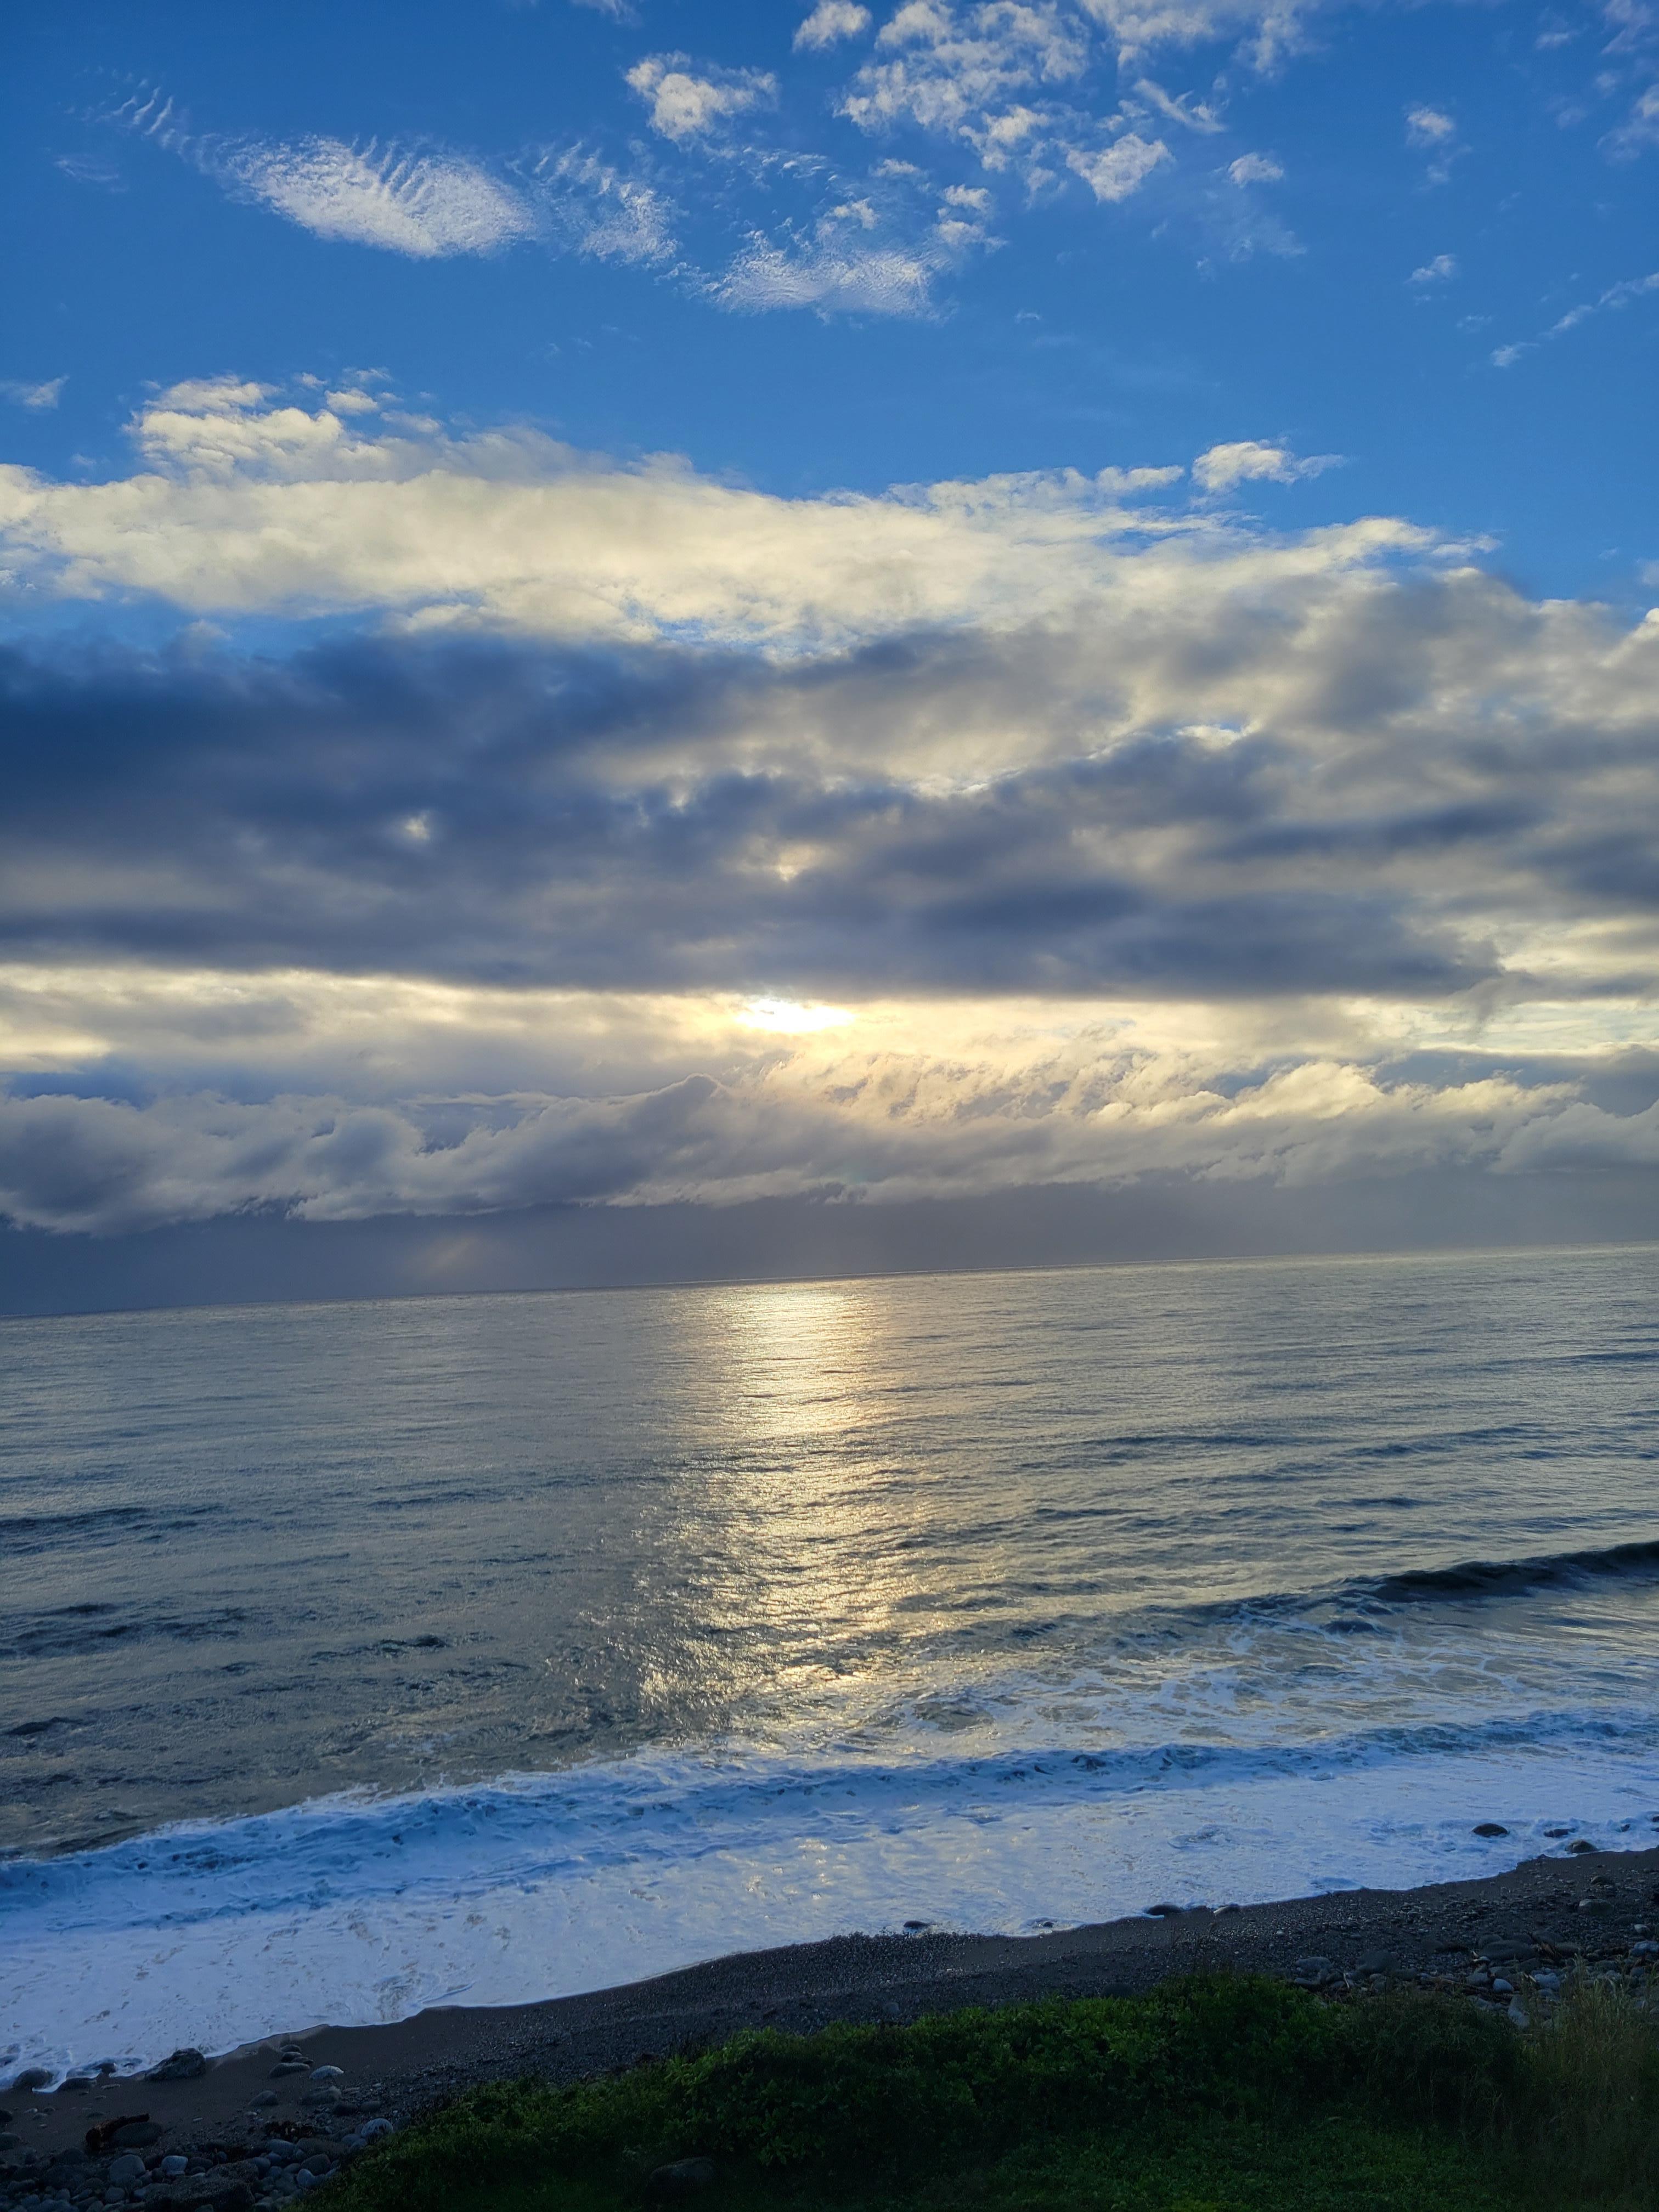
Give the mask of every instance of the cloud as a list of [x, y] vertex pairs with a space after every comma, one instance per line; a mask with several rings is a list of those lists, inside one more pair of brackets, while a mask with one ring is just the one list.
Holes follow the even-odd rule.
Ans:
[[1194, 102], [1188, 94], [1174, 98], [1153, 80], [1142, 76], [1135, 85], [1135, 94], [1168, 119], [1198, 135], [1218, 135], [1225, 125], [1213, 108], [1203, 103]]
[[1599, 313], [1620, 311], [1638, 301], [1659, 293], [1659, 270], [1638, 278], [1622, 280], [1607, 288], [1594, 299], [1577, 304], [1534, 338], [1510, 343], [1495, 349], [1490, 357], [1494, 366], [1504, 369], [1512, 366], [1526, 354], [1565, 336]]
[[1454, 118], [1449, 112], [1420, 104], [1407, 109], [1407, 143], [1416, 147], [1428, 149], [1443, 147], [1455, 136], [1456, 128]]
[[[185, 644], [174, 657], [0, 665], [9, 805], [0, 831], [0, 939], [15, 958], [403, 977], [465, 989], [772, 994], [845, 1006], [921, 995], [1277, 1004], [1287, 1009], [1269, 1057], [1318, 1035], [1308, 1006], [1331, 995], [1422, 1006], [1486, 993], [1594, 1003], [1646, 990], [1659, 932], [1659, 788], [1650, 731], [1659, 620], [1625, 632], [1590, 609], [1533, 605], [1475, 569], [1373, 570], [1330, 532], [1281, 544], [1153, 539], [1015, 623], [985, 574], [978, 619], [897, 629], [873, 611], [864, 639], [781, 659], [690, 641], [556, 647], [525, 640], [337, 640], [277, 664]], [[153, 1008], [125, 1053], [164, 1026]], [[774, 516], [771, 560], [790, 557]], [[1033, 557], [1009, 539], [1000, 566]]]
[[1242, 188], [1250, 185], [1277, 182], [1283, 179], [1285, 173], [1280, 164], [1274, 158], [1258, 153], [1249, 153], [1239, 157], [1229, 165], [1227, 173], [1233, 183]]
[[799, 25], [792, 41], [795, 50], [823, 51], [841, 40], [861, 34], [872, 21], [869, 9], [854, 0], [818, 0], [818, 3]]
[[232, 191], [251, 198], [322, 239], [374, 246], [422, 259], [493, 253], [531, 232], [531, 214], [517, 193], [469, 159], [453, 153], [385, 147], [372, 140], [361, 147], [319, 135], [290, 143], [191, 133], [171, 101], [158, 91], [126, 101], [108, 119], [185, 159]]
[[1192, 465], [1193, 476], [1202, 489], [1210, 494], [1224, 494], [1247, 481], [1267, 481], [1287, 484], [1312, 477], [1340, 463], [1340, 457], [1332, 455], [1298, 458], [1286, 447], [1252, 440], [1217, 445], [1197, 458]]
[[1407, 143], [1433, 156], [1425, 173], [1431, 185], [1442, 185], [1449, 181], [1455, 162], [1469, 150], [1467, 146], [1456, 143], [1456, 121], [1449, 112], [1425, 105], [1417, 105], [1407, 109]]
[[1413, 271], [1408, 282], [1417, 286], [1451, 281], [1459, 274], [1459, 265], [1455, 255], [1443, 252]]
[[491, 253], [528, 234], [533, 225], [519, 197], [470, 161], [451, 155], [410, 154], [371, 143], [360, 149], [324, 137], [289, 145], [244, 144], [218, 149], [219, 170], [280, 215], [322, 239], [375, 246], [420, 259]]
[[[131, 428], [142, 463], [135, 475], [102, 484], [54, 483], [24, 468], [0, 468], [0, 551], [15, 580], [61, 596], [158, 595], [197, 617], [380, 610], [414, 624], [502, 623], [565, 637], [644, 638], [677, 633], [775, 646], [986, 617], [1006, 594], [1008, 620], [1073, 603], [1127, 537], [1214, 526], [1125, 506], [1121, 477], [1015, 476], [869, 496], [789, 501], [699, 477], [670, 458], [618, 468], [529, 432], [484, 433], [458, 440], [387, 408], [371, 418], [289, 402], [252, 381], [222, 379], [174, 386], [143, 410]], [[793, 260], [759, 246], [744, 279], [760, 303], [824, 297], [889, 313], [919, 298], [922, 278], [902, 258], [817, 240]], [[1395, 526], [1364, 525], [1352, 543], [1352, 558], [1415, 540]]]
[[593, 258], [639, 264], [666, 260], [676, 250], [674, 212], [665, 198], [650, 184], [626, 175], [591, 152], [578, 147], [544, 149], [526, 165], [526, 178], [539, 191], [555, 236], [572, 250]]
[[1020, 95], [1072, 82], [1083, 74], [1091, 57], [1085, 31], [1049, 0], [985, 0], [985, 4], [955, 9], [945, 0], [905, 0], [877, 37], [878, 57], [860, 67], [842, 103], [842, 112], [863, 131], [883, 133], [906, 123], [970, 146], [988, 168], [1006, 166], [1041, 130], [1043, 119]]
[[0, 396], [15, 404], [33, 410], [44, 410], [56, 408], [68, 378], [61, 375], [55, 379], [39, 382], [21, 380], [0, 381]]
[[[909, 487], [884, 496], [779, 500], [661, 461], [626, 469], [524, 435], [399, 429], [397, 406], [292, 405], [251, 380], [204, 379], [159, 395], [137, 421], [135, 472], [105, 486], [3, 477], [6, 562], [23, 588], [94, 595], [143, 583], [192, 612], [326, 607], [330, 627], [285, 652], [185, 632], [171, 649], [0, 655], [0, 1002], [11, 1083], [0, 1110], [0, 1203], [16, 1221], [98, 1232], [268, 1206], [315, 1218], [808, 1193], [842, 1203], [1154, 1176], [1301, 1181], [1450, 1165], [1507, 1174], [1647, 1158], [1652, 1115], [1595, 1085], [1612, 1054], [1656, 1042], [1648, 998], [1659, 941], [1659, 770], [1652, 731], [1659, 617], [1628, 627], [1592, 605], [1535, 601], [1401, 522], [1271, 534], [1206, 503], [1246, 482], [1292, 480], [1310, 466], [1283, 445], [1245, 441], [1199, 456], [1187, 507], [1174, 465]], [[349, 606], [397, 615], [378, 635], [342, 627]]]
[[753, 70], [721, 70], [702, 76], [692, 74], [689, 56], [674, 54], [648, 56], [626, 72], [625, 82], [649, 106], [651, 127], [665, 137], [682, 144], [711, 135], [733, 118], [771, 104], [776, 95], [776, 79], [763, 72]]
[[736, 311], [758, 312], [799, 307], [893, 316], [927, 314], [932, 306], [930, 286], [940, 266], [939, 260], [897, 246], [872, 246], [831, 232], [792, 249], [757, 236], [713, 289], [720, 304]]
[[1616, 159], [1631, 160], [1659, 143], [1659, 82], [1646, 86], [1635, 100], [1626, 120], [1602, 141], [1605, 149]]
[[815, 1065], [809, 1056], [728, 1085], [703, 1075], [634, 1096], [478, 1102], [471, 1121], [325, 1098], [287, 1097], [256, 1106], [195, 1094], [146, 1107], [64, 1096], [0, 1099], [0, 1211], [18, 1225], [110, 1233], [268, 1206], [316, 1221], [393, 1214], [465, 1215], [550, 1203], [731, 1203], [799, 1194], [875, 1202], [969, 1195], [1042, 1182], [1123, 1183], [1156, 1174], [1312, 1184], [1346, 1175], [1476, 1164], [1502, 1168], [1659, 1159], [1659, 1113], [1609, 1115], [1558, 1088], [1534, 1091], [1500, 1077], [1446, 1087], [1388, 1081], [1348, 1065], [1317, 1061], [1212, 1089], [1198, 1072], [1085, 1039], [1019, 1066], [943, 1066], [915, 1051]]
[[1088, 155], [1074, 149], [1067, 156], [1069, 165], [1089, 184], [1098, 202], [1118, 203], [1135, 193], [1158, 165], [1170, 158], [1168, 148], [1161, 139], [1147, 142], [1132, 131], [1103, 151]]
[[1245, 57], [1257, 70], [1268, 70], [1304, 44], [1303, 17], [1316, 11], [1317, 0], [1082, 0], [1087, 12], [1112, 33], [1126, 62], [1158, 47], [1189, 47], [1224, 40], [1241, 40]]

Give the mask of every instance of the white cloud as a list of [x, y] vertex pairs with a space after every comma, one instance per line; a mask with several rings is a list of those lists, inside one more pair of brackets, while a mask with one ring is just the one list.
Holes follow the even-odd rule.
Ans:
[[1455, 133], [1455, 121], [1450, 114], [1420, 103], [1407, 110], [1407, 126], [1408, 143], [1421, 149], [1443, 146]]
[[1604, 148], [1616, 159], [1632, 159], [1650, 147], [1659, 146], [1659, 82], [1646, 87], [1637, 97], [1625, 122], [1603, 139]]
[[1170, 158], [1168, 148], [1162, 140], [1146, 141], [1132, 131], [1103, 151], [1090, 154], [1074, 149], [1067, 155], [1068, 165], [1089, 184], [1097, 200], [1103, 203], [1119, 202], [1135, 193], [1157, 166]]
[[727, 1082], [696, 1073], [654, 1090], [614, 1096], [514, 1097], [392, 1107], [296, 1095], [252, 1105], [190, 1092], [140, 1108], [94, 1097], [0, 1097], [0, 1212], [21, 1225], [109, 1234], [270, 1206], [312, 1220], [476, 1213], [550, 1203], [732, 1203], [808, 1193], [876, 1203], [970, 1195], [1039, 1183], [1124, 1184], [1153, 1175], [1309, 1186], [1358, 1175], [1474, 1166], [1501, 1171], [1659, 1162], [1659, 1108], [1620, 1116], [1577, 1097], [1571, 1085], [1526, 1086], [1499, 1074], [1444, 1085], [1386, 1079], [1364, 1066], [1323, 1058], [1249, 1076], [1207, 1055], [1147, 1051], [1119, 1030], [1084, 1027], [1069, 1037], [987, 1035], [971, 1054], [941, 1057], [918, 1047], [796, 1048]]
[[1242, 40], [1249, 60], [1259, 69], [1268, 69], [1303, 44], [1302, 18], [1316, 10], [1319, 0], [1082, 0], [1088, 13], [1109, 29], [1119, 44], [1121, 58], [1127, 60], [1158, 47], [1189, 47], [1224, 40]]
[[520, 197], [471, 161], [447, 154], [410, 154], [372, 143], [360, 149], [331, 138], [314, 137], [290, 145], [222, 143], [206, 149], [207, 163], [291, 222], [326, 240], [371, 246], [420, 258], [491, 253], [527, 234], [534, 225]]
[[1408, 281], [1413, 284], [1423, 285], [1450, 281], [1459, 274], [1459, 265], [1455, 255], [1443, 252], [1413, 270]]
[[1267, 184], [1281, 180], [1285, 173], [1282, 166], [1272, 156], [1253, 152], [1241, 156], [1230, 164], [1227, 173], [1234, 184], [1243, 188], [1253, 184]]
[[1090, 46], [1085, 31], [1049, 0], [982, 0], [982, 4], [956, 8], [941, 0], [905, 0], [878, 36], [878, 57], [858, 70], [841, 112], [867, 132], [884, 131], [905, 122], [972, 146], [988, 168], [1006, 166], [1040, 130], [1042, 118], [1017, 95], [1077, 79], [1089, 64]]
[[[175, 386], [144, 408], [131, 429], [144, 465], [137, 475], [101, 484], [57, 483], [21, 468], [0, 468], [0, 554], [15, 577], [72, 596], [155, 593], [198, 615], [377, 608], [412, 622], [491, 621], [565, 636], [647, 636], [692, 626], [711, 635], [784, 641], [988, 616], [1006, 592], [1010, 610], [1070, 604], [1123, 534], [1215, 528], [1124, 508], [1125, 482], [1060, 472], [938, 486], [886, 496], [785, 500], [702, 478], [672, 459], [620, 468], [530, 433], [489, 433], [456, 441], [404, 417], [344, 417], [329, 408], [285, 404], [262, 385], [226, 378]], [[837, 304], [891, 313], [923, 297], [926, 270], [898, 256], [818, 242], [794, 259], [760, 245], [727, 305]], [[1384, 545], [1417, 542], [1401, 526], [1365, 523], [1344, 550], [1332, 539], [1321, 558], [1363, 560]], [[1238, 448], [1269, 457], [1256, 472], [1304, 467], [1278, 448]]]
[[528, 165], [527, 177], [541, 194], [554, 234], [574, 250], [592, 258], [647, 264], [667, 258], [676, 249], [673, 210], [659, 191], [640, 179], [629, 177], [594, 155], [579, 148], [546, 149]]
[[1189, 95], [1173, 97], [1154, 81], [1144, 77], [1136, 82], [1135, 93], [1165, 118], [1199, 135], [1217, 135], [1225, 127], [1214, 109], [1203, 103], [1194, 102]]
[[689, 57], [679, 53], [647, 57], [626, 72], [625, 82], [649, 106], [651, 128], [680, 144], [708, 136], [735, 117], [770, 104], [776, 96], [776, 79], [763, 72], [752, 70], [720, 71], [705, 75], [692, 74]]
[[1659, 292], [1659, 270], [1641, 277], [1619, 281], [1593, 299], [1576, 305], [1536, 337], [1514, 342], [1495, 349], [1490, 357], [1494, 366], [1506, 369], [1531, 350], [1565, 336], [1599, 313], [1621, 311], [1638, 301]]
[[921, 316], [931, 311], [930, 287], [939, 265], [923, 254], [896, 246], [876, 246], [832, 233], [793, 251], [757, 236], [737, 258], [713, 291], [720, 304], [733, 310], [754, 312], [805, 307], [838, 312], [896, 316]]
[[0, 396], [13, 403], [34, 410], [44, 410], [56, 408], [67, 380], [67, 376], [61, 375], [55, 379], [37, 382], [21, 380], [0, 381]]
[[793, 43], [796, 50], [822, 51], [841, 40], [863, 33], [872, 21], [869, 9], [854, 0], [821, 0], [796, 30]]
[[1193, 477], [1207, 494], [1225, 494], [1246, 481], [1268, 481], [1287, 484], [1316, 475], [1338, 464], [1340, 457], [1331, 455], [1299, 458], [1285, 447], [1252, 441], [1218, 444], [1198, 457], [1192, 465]]
[[1429, 183], [1438, 186], [1449, 181], [1454, 164], [1469, 150], [1466, 145], [1457, 143], [1455, 119], [1449, 112], [1421, 103], [1407, 109], [1407, 141], [1412, 147], [1431, 155], [1425, 173]]

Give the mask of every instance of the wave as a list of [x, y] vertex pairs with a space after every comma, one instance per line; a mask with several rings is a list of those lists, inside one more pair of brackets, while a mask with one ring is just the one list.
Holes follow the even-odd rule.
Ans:
[[1659, 1571], [1659, 1540], [1641, 1540], [1610, 1546], [1539, 1555], [1511, 1561], [1471, 1560], [1442, 1567], [1400, 1571], [1352, 1587], [1387, 1603], [1431, 1602], [1437, 1599], [1520, 1594], [1535, 1589]]
[[963, 1820], [978, 1828], [1039, 1812], [1185, 1796], [1199, 1802], [1265, 1783], [1314, 1782], [1417, 1764], [1595, 1750], [1615, 1758], [1659, 1754], [1659, 1715], [1636, 1708], [1522, 1714], [1364, 1729], [1320, 1741], [1252, 1746], [1181, 1741], [1105, 1750], [1058, 1748], [898, 1763], [850, 1755], [801, 1760], [744, 1750], [700, 1758], [654, 1754], [384, 1799], [351, 1792], [230, 1821], [184, 1823], [94, 1850], [0, 1863], [0, 1913], [46, 1911], [58, 1929], [128, 1924], [137, 1910], [148, 1923], [178, 1928], [213, 1918], [438, 1892], [453, 1899], [524, 1882], [560, 1881], [624, 1865], [645, 1869], [812, 1838], [833, 1850], [866, 1837]]

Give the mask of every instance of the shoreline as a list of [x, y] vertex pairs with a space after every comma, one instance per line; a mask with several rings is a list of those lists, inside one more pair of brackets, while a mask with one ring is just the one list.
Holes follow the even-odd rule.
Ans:
[[[1528, 1971], [1583, 1959], [1632, 1963], [1632, 1947], [1659, 1924], [1659, 1845], [1642, 1850], [1571, 1853], [1532, 1859], [1505, 1873], [1400, 1890], [1355, 1889], [1214, 1911], [1204, 1907], [1018, 1937], [938, 1933], [852, 1936], [728, 1955], [640, 1982], [517, 2006], [433, 2008], [393, 2025], [312, 2027], [264, 2038], [211, 2062], [197, 2078], [170, 2081], [120, 2075], [52, 2090], [3, 2089], [10, 2145], [0, 2147], [0, 2203], [15, 2193], [22, 2172], [80, 2148], [91, 2125], [143, 2113], [161, 2131], [152, 2154], [213, 2144], [242, 2147], [272, 2131], [343, 2137], [374, 2116], [399, 2123], [482, 2081], [529, 2075], [561, 2083], [717, 2043], [747, 2027], [805, 2032], [834, 2022], [908, 2021], [928, 2013], [1048, 1997], [1136, 1994], [1170, 1975], [1214, 1968], [1297, 1977], [1299, 1962], [1316, 1960], [1322, 1986], [1371, 1986], [1376, 1972], [1403, 1984], [1461, 1990], [1486, 1960], [1523, 1992]], [[278, 2051], [299, 2047], [311, 2065], [341, 2068], [340, 2084], [320, 2094], [306, 2071], [272, 2078]]]

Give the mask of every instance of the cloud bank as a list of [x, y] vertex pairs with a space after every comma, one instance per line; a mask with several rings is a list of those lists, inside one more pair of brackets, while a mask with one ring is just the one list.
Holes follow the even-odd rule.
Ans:
[[[1653, 1158], [1651, 979], [1659, 951], [1659, 615], [1630, 626], [1591, 605], [1532, 602], [1457, 548], [1389, 517], [1309, 530], [1291, 520], [1311, 462], [1277, 441], [1238, 439], [1178, 463], [791, 501], [704, 477], [672, 459], [622, 466], [520, 431], [453, 435], [367, 386], [295, 403], [250, 382], [210, 380], [162, 393], [137, 420], [134, 471], [100, 485], [0, 472], [0, 557], [15, 604], [110, 600], [234, 626], [150, 648], [0, 655], [7, 809], [0, 824], [0, 1002], [11, 1090], [0, 1103], [0, 1209], [23, 1225], [99, 1232], [271, 1206], [315, 1218], [805, 1194], [848, 1204], [1158, 1176], [1309, 1181], [1426, 1168], [1537, 1174]], [[277, 654], [236, 642], [244, 619], [301, 623]], [[1243, 493], [1279, 503], [1275, 526], [1238, 507]]]

